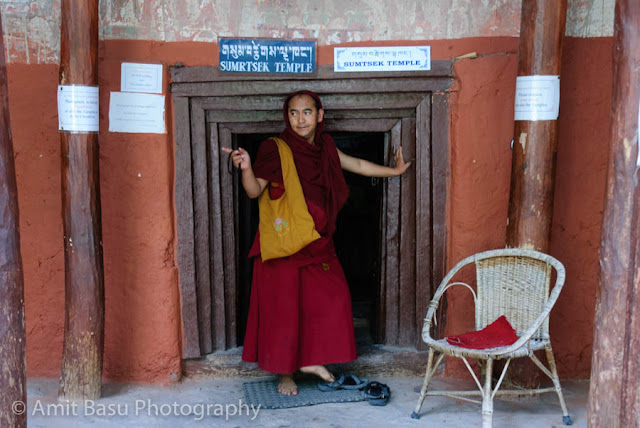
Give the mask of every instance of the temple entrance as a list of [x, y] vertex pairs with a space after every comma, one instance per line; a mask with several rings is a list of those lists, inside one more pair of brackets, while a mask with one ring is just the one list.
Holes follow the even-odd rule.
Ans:
[[[380, 288], [381, 220], [383, 193], [383, 181], [344, 172], [350, 191], [350, 195], [337, 220], [337, 228], [334, 238], [337, 253], [346, 276], [351, 295], [356, 341], [358, 345], [371, 345], [379, 335], [377, 331], [377, 319]], [[247, 319], [253, 268], [253, 261], [247, 257], [258, 227], [258, 208], [257, 199], [252, 200], [248, 198], [242, 189], [238, 188], [236, 195], [238, 199], [238, 216], [239, 230], [237, 243], [239, 253], [238, 268], [238, 345], [243, 343]], [[384, 151], [385, 137], [383, 133], [349, 132], [339, 132], [332, 135], [338, 148], [345, 153], [379, 164], [384, 164]], [[256, 155], [260, 142], [274, 134], [237, 134], [236, 139], [237, 145], [246, 149], [253, 160]]]
[[246, 257], [257, 226], [257, 209], [240, 190], [239, 174], [229, 172], [229, 165], [220, 148], [237, 148], [240, 144], [255, 155], [259, 142], [282, 131], [282, 102], [288, 93], [303, 88], [320, 93], [325, 109], [325, 130], [333, 135], [339, 148], [346, 152], [387, 166], [397, 147], [402, 146], [405, 158], [414, 164], [403, 176], [383, 179], [346, 176], [352, 195], [338, 219], [338, 228], [334, 239], [353, 297], [357, 340], [360, 345], [374, 343], [421, 349], [420, 331], [428, 303], [443, 274], [445, 258], [448, 160], [448, 91], [453, 82], [451, 61], [433, 61], [430, 71], [399, 73], [336, 73], [324, 66], [311, 76], [281, 76], [220, 73], [215, 67], [175, 67], [171, 69], [175, 150], [175, 193], [178, 265], [182, 308], [183, 354], [186, 359], [237, 347], [243, 343], [252, 271]]

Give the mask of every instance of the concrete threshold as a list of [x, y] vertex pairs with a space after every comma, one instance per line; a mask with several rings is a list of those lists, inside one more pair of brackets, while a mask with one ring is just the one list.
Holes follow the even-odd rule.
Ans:
[[[358, 360], [349, 363], [328, 365], [329, 369], [336, 373], [354, 373], [362, 377], [372, 376], [393, 377], [422, 376], [425, 370], [428, 352], [424, 351], [418, 351], [414, 348], [401, 348], [382, 345], [368, 345], [358, 347]], [[202, 358], [183, 361], [183, 376], [195, 379], [209, 378], [256, 377], [269, 375], [259, 369], [256, 363], [248, 363], [241, 360], [242, 348], [234, 348], [230, 350], [212, 353]]]

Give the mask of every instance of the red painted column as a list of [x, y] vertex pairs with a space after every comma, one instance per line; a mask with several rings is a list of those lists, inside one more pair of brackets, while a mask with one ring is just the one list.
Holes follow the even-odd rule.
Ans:
[[640, 385], [640, 261], [640, 205], [638, 139], [640, 92], [640, 2], [636, 0], [617, 0], [616, 5], [614, 27], [613, 76], [610, 131], [611, 140], [607, 186], [600, 247], [600, 290], [596, 305], [594, 342], [588, 412], [590, 427], [640, 427], [639, 389]]
[[[87, 127], [78, 123], [85, 113], [79, 114], [77, 124], [71, 119], [63, 125], [62, 121], [68, 119], [61, 111], [59, 102], [59, 114], [61, 118], [62, 186], [62, 206], [64, 230], [65, 265], [65, 326], [60, 388], [59, 392], [60, 398], [72, 400], [100, 398], [103, 352], [104, 324], [104, 280], [102, 254], [99, 179], [99, 148], [97, 131], [86, 131]], [[62, 0], [60, 80], [59, 101], [63, 90], [67, 93], [83, 89], [88, 93], [98, 85], [98, 0]], [[79, 103], [74, 106], [75, 111], [82, 111], [82, 103], [97, 105], [97, 96], [90, 97], [78, 94]], [[67, 98], [63, 106], [72, 102]]]
[[[1, 49], [0, 56], [0, 426], [22, 428], [27, 426], [26, 408], [24, 406], [26, 402], [26, 338], [24, 314], [24, 282], [20, 246], [18, 202], [13, 147], [10, 127], [6, 61], [4, 49]], [[4, 46], [2, 29], [0, 20], [0, 46]]]

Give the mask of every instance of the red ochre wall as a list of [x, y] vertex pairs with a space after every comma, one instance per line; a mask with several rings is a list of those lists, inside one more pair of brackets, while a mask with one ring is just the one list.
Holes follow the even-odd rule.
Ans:
[[[210, 43], [171, 43], [128, 41], [103, 41], [100, 46], [100, 170], [106, 301], [104, 379], [166, 383], [179, 379], [181, 362], [181, 323], [178, 272], [175, 260], [176, 231], [173, 198], [174, 167], [169, 72], [165, 66], [166, 135], [108, 133], [108, 93], [120, 90], [120, 64], [125, 61], [193, 65], [217, 65], [217, 45]], [[551, 327], [561, 377], [588, 378], [590, 369], [594, 306], [598, 277], [598, 247], [604, 194], [611, 77], [611, 39], [566, 39], [565, 44], [561, 88], [560, 129], [551, 253], [565, 263], [568, 272], [567, 283], [552, 316]], [[514, 91], [517, 66], [518, 38], [477, 38], [423, 43], [432, 46], [432, 59], [450, 59], [474, 51], [479, 57], [457, 61], [454, 68], [457, 81], [451, 97], [451, 172], [448, 208], [448, 266], [475, 252], [504, 246], [509, 186]], [[28, 375], [32, 377], [59, 377], [64, 325], [64, 259], [62, 235], [60, 181], [61, 162], [56, 107], [57, 65], [9, 64], [8, 69], [11, 120], [18, 182], [22, 253], [25, 276]], [[463, 291], [451, 294], [447, 329], [451, 334], [472, 329], [471, 300]], [[332, 64], [332, 47], [319, 47], [318, 64]], [[448, 374], [459, 375], [459, 367], [451, 365]], [[367, 45], [400, 44], [405, 42], [366, 43]]]

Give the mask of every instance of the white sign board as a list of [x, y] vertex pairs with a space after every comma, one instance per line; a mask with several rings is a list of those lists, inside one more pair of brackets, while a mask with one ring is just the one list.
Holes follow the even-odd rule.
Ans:
[[559, 76], [553, 75], [536, 75], [532, 76], [518, 76], [516, 84], [515, 105], [515, 115], [514, 120], [538, 121], [549, 120], [557, 120], [559, 111], [560, 87], [560, 83]]
[[165, 133], [164, 111], [165, 105], [165, 97], [162, 95], [144, 94], [120, 92], [111, 92], [109, 111], [109, 132], [136, 133], [156, 133], [161, 134]]
[[59, 130], [63, 131], [80, 132], [97, 132], [99, 129], [99, 92], [98, 87], [94, 86], [70, 85], [58, 85], [58, 106]]
[[406, 46], [402, 47], [396, 46], [389, 46], [385, 47], [338, 47], [334, 48], [334, 72], [372, 72], [405, 71], [426, 71], [431, 69], [430, 46]]
[[162, 93], [162, 80], [163, 66], [158, 64], [121, 63], [121, 91], [126, 92]]

